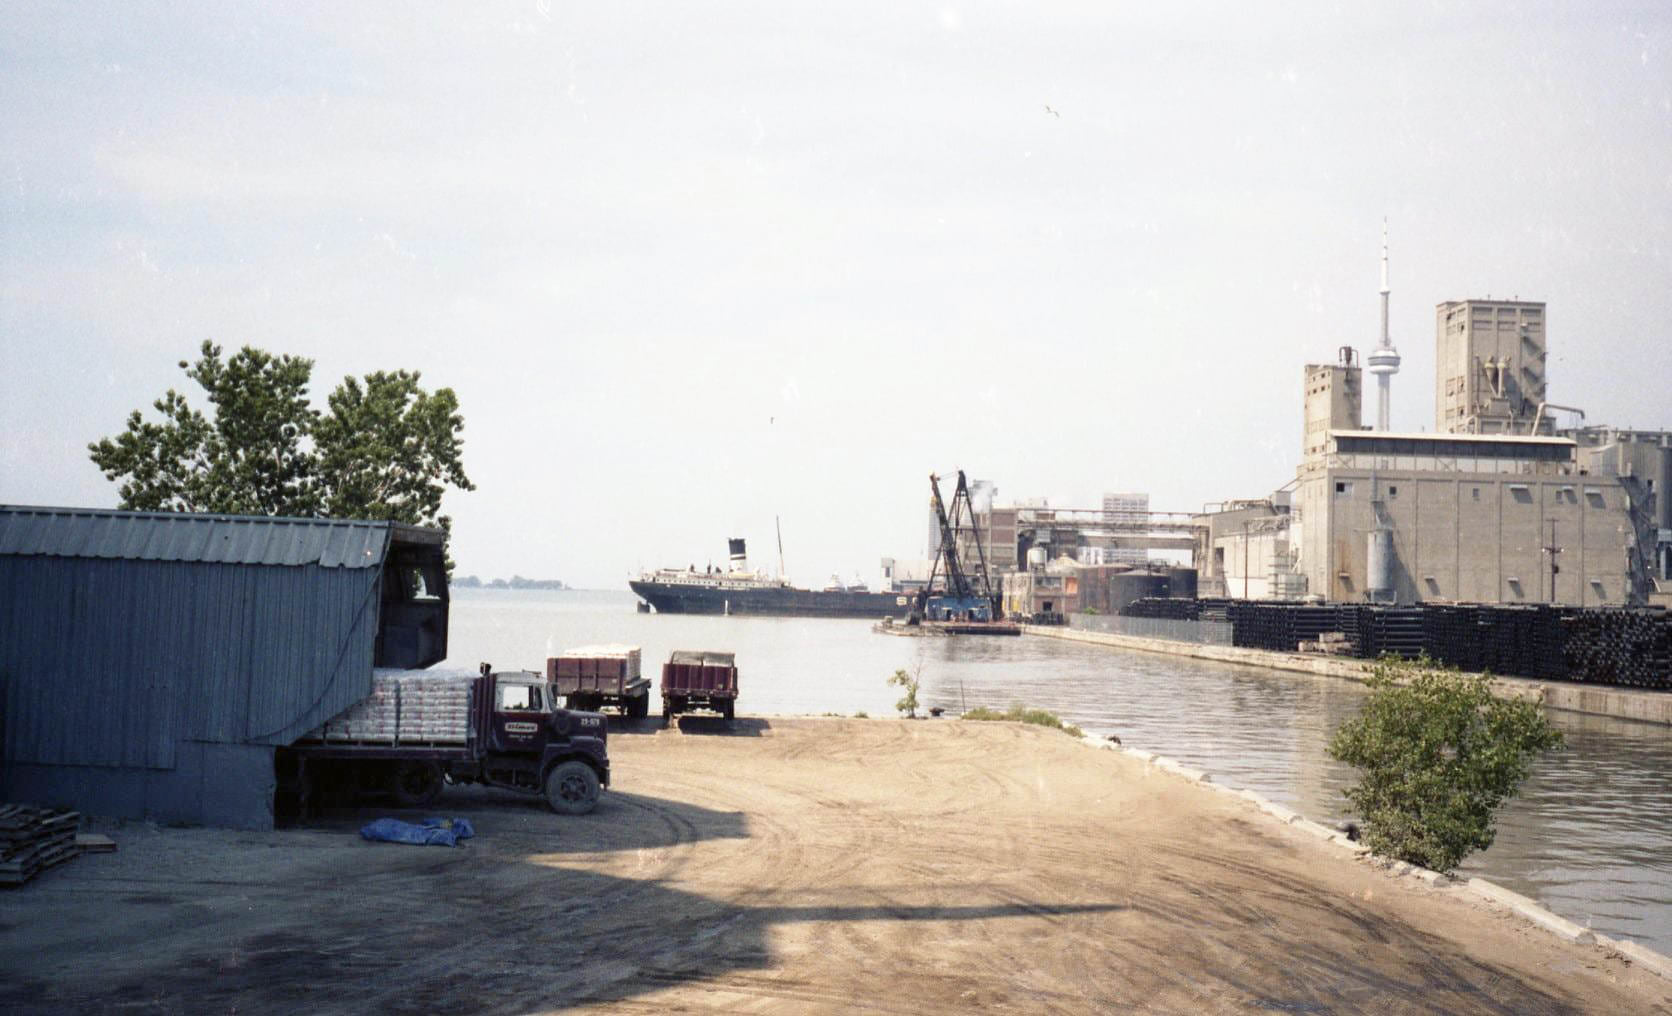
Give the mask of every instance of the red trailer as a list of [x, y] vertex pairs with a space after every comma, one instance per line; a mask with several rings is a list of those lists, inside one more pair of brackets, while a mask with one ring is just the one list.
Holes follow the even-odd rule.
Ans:
[[546, 676], [556, 694], [564, 696], [568, 708], [598, 712], [605, 706], [616, 707], [624, 717], [642, 718], [648, 715], [651, 681], [641, 676], [640, 647], [611, 644], [577, 647], [547, 660]]
[[738, 693], [738, 674], [733, 653], [726, 652], [679, 650], [672, 653], [668, 662], [663, 665], [661, 684], [664, 724], [674, 715], [696, 709], [705, 709], [717, 712], [728, 721], [734, 717], [734, 706]]

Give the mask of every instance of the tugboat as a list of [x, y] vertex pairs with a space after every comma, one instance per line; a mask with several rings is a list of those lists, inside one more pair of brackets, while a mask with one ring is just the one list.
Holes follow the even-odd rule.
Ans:
[[658, 613], [820, 617], [883, 617], [907, 613], [911, 598], [903, 594], [871, 592], [862, 584], [846, 587], [835, 581], [830, 589], [814, 590], [795, 587], [783, 578], [749, 568], [744, 538], [728, 539], [729, 560], [726, 570], [664, 568], [646, 572], [628, 583], [633, 592]]

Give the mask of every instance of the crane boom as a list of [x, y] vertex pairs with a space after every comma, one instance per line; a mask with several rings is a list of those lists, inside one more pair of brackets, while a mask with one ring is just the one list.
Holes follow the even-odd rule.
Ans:
[[[975, 515], [964, 472], [960, 469], [950, 511], [943, 500], [937, 475], [930, 474], [932, 503], [940, 533], [940, 545], [934, 559], [928, 581], [919, 594], [912, 610], [912, 623], [925, 617], [936, 579], [945, 563], [943, 594], [959, 606], [952, 608], [961, 611], [973, 610], [971, 600], [985, 600], [987, 617], [996, 618], [1001, 614], [1001, 606], [991, 587], [985, 555], [976, 526]], [[974, 532], [978, 565], [974, 576], [967, 574], [959, 556], [958, 535], [966, 511], [968, 515], [968, 529]]]

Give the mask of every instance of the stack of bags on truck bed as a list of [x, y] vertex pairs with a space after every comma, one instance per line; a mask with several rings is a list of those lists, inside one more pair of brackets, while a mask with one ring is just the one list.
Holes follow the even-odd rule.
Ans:
[[[559, 654], [558, 673], [571, 676], [578, 672], [567, 667], [562, 661], [587, 660], [620, 662], [619, 674], [623, 680], [637, 680], [641, 675], [641, 649], [637, 646], [621, 644], [595, 644], [568, 649]], [[601, 676], [616, 677], [616, 668], [612, 667]], [[593, 673], [585, 673], [581, 676], [592, 677]]]
[[371, 695], [324, 725], [322, 739], [329, 742], [359, 742], [392, 743], [396, 740], [399, 688], [398, 683], [375, 675]]
[[0, 885], [16, 885], [24, 883], [37, 874], [76, 855], [80, 851], [75, 840], [80, 818], [79, 813], [72, 811], [58, 811], [22, 805], [0, 805]]
[[374, 672], [372, 694], [322, 726], [304, 739], [330, 743], [421, 744], [462, 744], [468, 739], [471, 689], [475, 681], [474, 675], [391, 670]]
[[470, 682], [444, 677], [417, 676], [398, 677], [400, 691], [399, 696], [398, 739], [402, 742], [447, 743], [464, 742], [469, 723]]

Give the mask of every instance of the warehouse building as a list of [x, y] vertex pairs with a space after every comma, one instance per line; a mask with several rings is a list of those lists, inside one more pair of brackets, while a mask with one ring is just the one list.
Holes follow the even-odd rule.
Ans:
[[1307, 593], [1331, 600], [1409, 603], [1426, 600], [1560, 603], [1589, 606], [1643, 603], [1652, 597], [1672, 558], [1665, 491], [1672, 478], [1672, 435], [1596, 428], [1557, 430], [1551, 411], [1583, 412], [1549, 403], [1543, 365], [1548, 356], [1543, 303], [1466, 300], [1441, 303], [1437, 309], [1436, 433], [1397, 433], [1365, 429], [1361, 423], [1363, 381], [1353, 351], [1344, 347], [1336, 363], [1304, 367], [1303, 453], [1294, 488], [1294, 509], [1287, 524]]
[[[1548, 401], [1546, 307], [1537, 301], [1457, 300], [1436, 308], [1435, 433], [1402, 433], [1364, 425], [1365, 371], [1352, 347], [1340, 347], [1336, 362], [1304, 366], [1302, 455], [1295, 479], [1271, 498], [1218, 505], [1198, 516], [1196, 557], [1204, 593], [1285, 600], [1311, 596], [1332, 601], [1400, 603], [1427, 601], [1548, 602], [1590, 607], [1672, 601], [1672, 433], [1584, 425], [1584, 411]], [[1378, 418], [1385, 414], [1386, 370], [1378, 378]], [[1570, 429], [1557, 426], [1558, 411], [1578, 417]], [[1376, 355], [1387, 356], [1384, 274], [1384, 327]]]
[[424, 668], [446, 657], [448, 606], [442, 533], [395, 523], [0, 506], [0, 797], [128, 818], [257, 829], [272, 827], [273, 753], [371, 694], [373, 666]]

